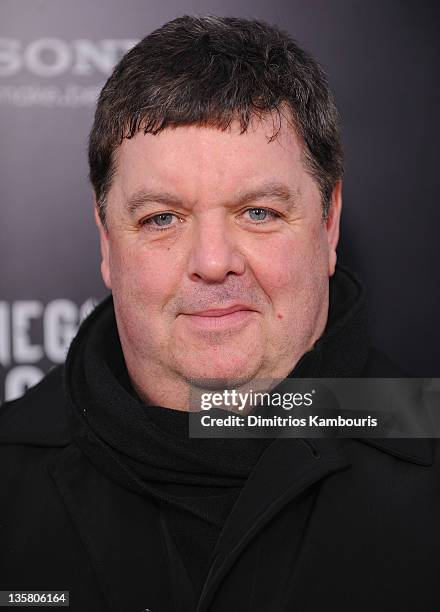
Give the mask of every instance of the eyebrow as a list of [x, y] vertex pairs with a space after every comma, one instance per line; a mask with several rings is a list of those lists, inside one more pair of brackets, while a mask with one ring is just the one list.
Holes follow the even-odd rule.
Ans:
[[[231, 206], [241, 206], [267, 199], [277, 200], [285, 204], [286, 209], [289, 210], [297, 206], [297, 201], [298, 193], [291, 190], [287, 185], [277, 182], [272, 182], [255, 189], [239, 192], [235, 199], [227, 201], [226, 205]], [[150, 204], [161, 204], [167, 206], [177, 206], [183, 208], [187, 207], [181, 199], [171, 193], [163, 192], [156, 192], [144, 189], [141, 189], [130, 196], [126, 203], [126, 209], [130, 216], [133, 216], [140, 208], [144, 208]]]

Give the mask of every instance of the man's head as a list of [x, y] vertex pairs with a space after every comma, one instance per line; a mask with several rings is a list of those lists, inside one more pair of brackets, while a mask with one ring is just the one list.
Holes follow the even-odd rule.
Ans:
[[161, 385], [178, 393], [194, 379], [217, 377], [232, 380], [284, 377], [324, 331], [328, 308], [328, 278], [334, 271], [339, 228], [342, 157], [336, 111], [324, 77], [317, 64], [284, 33], [261, 22], [215, 17], [185, 17], [172, 21], [145, 38], [121, 60], [101, 93], [89, 144], [90, 176], [96, 193], [97, 219], [101, 235], [103, 279], [113, 293], [119, 333], [128, 369], [136, 388], [154, 402], [165, 398], [154, 386]]

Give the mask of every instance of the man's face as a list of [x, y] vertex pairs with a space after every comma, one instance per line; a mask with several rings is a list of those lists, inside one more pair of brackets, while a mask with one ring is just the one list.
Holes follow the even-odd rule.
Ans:
[[268, 116], [263, 120], [254, 120], [246, 133], [240, 134], [239, 124], [234, 123], [228, 131], [196, 126], [169, 128], [157, 135], [139, 133], [132, 139], [123, 141], [116, 154], [116, 173], [109, 193], [107, 211], [108, 233], [101, 227], [102, 271], [105, 284], [112, 289], [119, 332], [128, 370], [137, 387], [156, 397], [155, 386], [185, 384], [194, 379], [212, 379], [247, 380], [284, 377], [324, 331], [328, 310], [328, 280], [335, 267], [340, 207], [339, 187], [334, 191], [332, 212], [328, 221], [323, 223], [320, 193], [316, 183], [304, 169], [299, 138], [284, 118], [277, 138], [268, 143], [273, 130], [272, 118]]

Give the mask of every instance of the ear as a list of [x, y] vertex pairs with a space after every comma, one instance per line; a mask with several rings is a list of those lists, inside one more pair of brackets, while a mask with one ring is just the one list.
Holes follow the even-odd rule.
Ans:
[[342, 204], [342, 182], [338, 181], [333, 189], [331, 203], [326, 224], [328, 244], [329, 270], [328, 268], [329, 276], [334, 275], [337, 259], [337, 255], [336, 251], [339, 239], [340, 223]]
[[100, 242], [101, 256], [101, 273], [104, 283], [108, 289], [111, 289], [110, 267], [109, 260], [109, 238], [107, 229], [103, 225], [101, 220], [99, 216], [97, 203], [95, 196], [94, 201], [94, 211], [95, 221], [98, 229]]

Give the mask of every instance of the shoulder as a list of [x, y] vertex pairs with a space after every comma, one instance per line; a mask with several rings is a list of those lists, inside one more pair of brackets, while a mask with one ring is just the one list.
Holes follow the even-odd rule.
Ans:
[[[39, 517], [41, 524], [45, 524], [45, 520], [53, 521], [55, 516], [63, 516], [59, 498], [49, 471], [50, 466], [57, 463], [62, 455], [71, 444], [68, 425], [67, 403], [65, 398], [63, 386], [63, 367], [57, 367], [52, 370], [34, 387], [30, 389], [19, 399], [3, 404], [0, 408], [0, 490], [9, 492], [8, 501], [2, 506], [2, 515], [3, 523], [0, 527], [0, 539], [6, 540], [14, 535], [21, 521], [30, 525]], [[8, 525], [7, 533], [1, 529]]]
[[67, 400], [64, 391], [64, 366], [57, 366], [50, 371], [38, 384], [30, 389], [20, 398], [0, 406], [0, 446], [13, 444], [48, 447], [63, 447], [70, 443], [68, 424]]
[[[365, 445], [380, 451], [391, 458], [404, 460], [406, 463], [427, 467], [431, 466], [437, 474], [436, 478], [440, 469], [439, 461], [440, 459], [439, 440], [435, 438], [424, 438], [420, 437], [406, 438], [401, 438], [397, 437], [384, 439], [378, 438], [367, 438], [359, 439], [358, 442], [362, 442], [361, 447], [365, 448]], [[362, 375], [367, 378], [411, 378], [411, 374], [404, 370], [391, 359], [381, 350], [376, 347], [370, 346], [366, 363]], [[400, 464], [391, 462], [394, 465], [398, 466]], [[372, 456], [367, 453], [368, 458]]]

